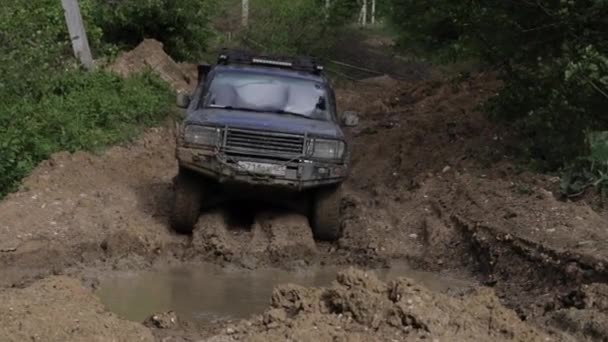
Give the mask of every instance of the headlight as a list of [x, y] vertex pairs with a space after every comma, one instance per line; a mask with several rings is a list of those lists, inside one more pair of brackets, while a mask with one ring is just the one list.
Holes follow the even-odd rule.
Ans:
[[318, 139], [313, 139], [313, 157], [321, 159], [340, 159], [343, 157], [345, 150], [345, 145], [343, 141], [334, 140]]
[[195, 125], [186, 126], [184, 133], [184, 138], [185, 142], [189, 144], [200, 145], [215, 146], [218, 144], [221, 134], [221, 129], [212, 127], [199, 126]]

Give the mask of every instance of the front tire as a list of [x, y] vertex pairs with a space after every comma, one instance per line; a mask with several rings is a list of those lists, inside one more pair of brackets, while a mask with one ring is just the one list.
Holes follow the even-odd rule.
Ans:
[[199, 217], [203, 199], [203, 185], [200, 179], [193, 172], [180, 168], [179, 172], [175, 180], [174, 187], [174, 194], [170, 217], [170, 224], [173, 230], [182, 234], [191, 234], [197, 222]]
[[341, 205], [342, 193], [340, 185], [318, 189], [314, 194], [311, 217], [313, 233], [315, 239], [319, 240], [332, 242], [338, 240], [341, 236], [342, 232], [341, 223]]

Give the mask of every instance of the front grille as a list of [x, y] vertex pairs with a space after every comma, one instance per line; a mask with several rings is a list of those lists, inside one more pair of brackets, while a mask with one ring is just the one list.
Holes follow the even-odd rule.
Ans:
[[229, 154], [236, 154], [245, 156], [270, 157], [295, 157], [302, 154], [304, 150], [305, 137], [301, 135], [237, 129], [227, 128], [226, 133], [224, 147], [225, 152]]

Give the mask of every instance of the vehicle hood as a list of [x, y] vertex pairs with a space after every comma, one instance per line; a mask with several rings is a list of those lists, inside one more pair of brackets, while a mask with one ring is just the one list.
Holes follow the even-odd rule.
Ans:
[[344, 135], [341, 129], [335, 122], [315, 120], [288, 115], [272, 113], [262, 113], [245, 111], [209, 108], [193, 111], [187, 117], [185, 121], [188, 124], [208, 125], [217, 126], [227, 126], [237, 128], [263, 130], [286, 133], [301, 134], [331, 138], [343, 139]]

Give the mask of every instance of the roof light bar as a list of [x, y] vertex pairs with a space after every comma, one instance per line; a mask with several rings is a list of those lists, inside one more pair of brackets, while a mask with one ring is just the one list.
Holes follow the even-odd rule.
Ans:
[[256, 58], [252, 58], [252, 62], [254, 63], [272, 65], [288, 67], [292, 67], [293, 65], [293, 63], [289, 62], [272, 60], [266, 59]]
[[223, 64], [256, 64], [286, 68], [319, 74], [324, 70], [323, 66], [319, 65], [316, 58], [308, 57], [280, 57], [258, 56], [252, 55], [251, 53], [240, 51], [229, 51], [219, 54], [218, 59], [218, 63]]

